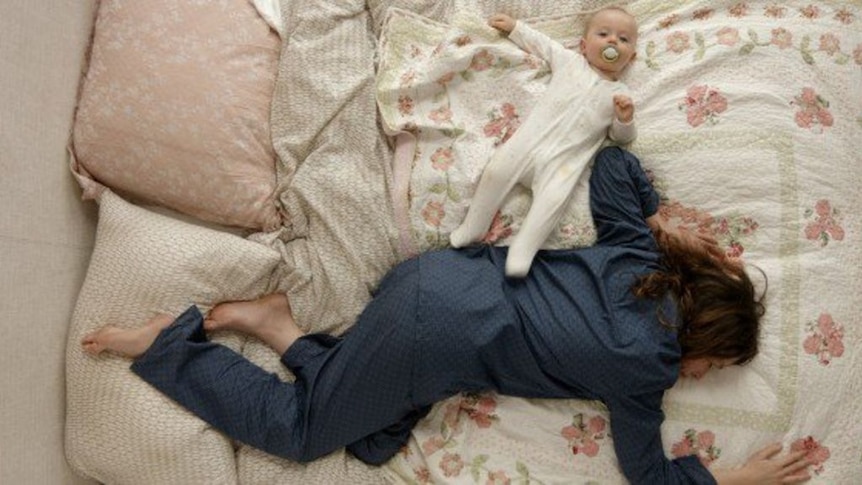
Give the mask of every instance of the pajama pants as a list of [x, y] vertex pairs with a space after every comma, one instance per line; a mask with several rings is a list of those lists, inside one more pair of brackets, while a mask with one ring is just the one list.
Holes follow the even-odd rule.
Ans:
[[208, 341], [203, 330], [203, 317], [196, 306], [190, 307], [159, 335], [148, 351], [132, 364], [132, 370], [151, 385], [230, 437], [274, 455], [301, 462], [313, 460], [343, 447], [366, 463], [377, 465], [387, 462], [407, 442], [412, 427], [430, 411], [430, 406], [415, 406], [411, 399], [415, 340], [410, 323], [415, 316], [417, 283], [413, 276], [406, 281], [402, 278], [387, 296], [374, 300], [365, 310], [347, 339], [322, 334], [308, 335], [296, 341], [281, 357], [281, 362], [297, 376], [294, 383], [285, 382], [228, 348]]

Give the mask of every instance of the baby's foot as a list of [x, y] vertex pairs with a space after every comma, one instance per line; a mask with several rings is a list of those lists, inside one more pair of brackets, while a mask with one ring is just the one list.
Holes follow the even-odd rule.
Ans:
[[461, 248], [467, 246], [473, 242], [475, 238], [470, 234], [468, 229], [462, 224], [462, 225], [455, 229], [450, 235], [449, 241], [451, 246], [454, 248]]
[[254, 336], [272, 347], [281, 355], [297, 339], [303, 335], [295, 321], [286, 295], [282, 294], [271, 294], [256, 300], [223, 303], [214, 307], [205, 318], [204, 327], [207, 331], [224, 330], [234, 330]]
[[122, 328], [111, 325], [106, 326], [85, 335], [81, 342], [83, 350], [92, 355], [98, 355], [105, 351], [113, 352], [125, 357], [134, 359], [141, 356], [152, 344], [160, 332], [174, 321], [174, 317], [166, 314], [160, 314], [150, 319], [144, 326], [133, 328]]

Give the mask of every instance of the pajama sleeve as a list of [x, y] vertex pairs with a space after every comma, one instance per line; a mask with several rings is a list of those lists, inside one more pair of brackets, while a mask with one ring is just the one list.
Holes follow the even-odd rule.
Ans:
[[614, 116], [611, 126], [608, 131], [608, 137], [613, 141], [620, 144], [628, 144], [635, 140], [637, 133], [636, 126], [633, 120], [627, 123], [621, 122]]
[[[568, 63], [574, 58], [582, 58], [582, 56], [577, 56], [563, 46], [563, 45], [544, 34], [528, 26], [522, 21], [517, 21], [515, 27], [509, 34], [509, 39], [511, 40], [522, 49], [543, 59], [549, 62], [552, 72], [557, 71], [563, 63]], [[582, 64], [586, 65], [585, 60]]]
[[658, 249], [646, 219], [658, 211], [659, 199], [641, 166], [639, 160], [632, 154], [618, 147], [609, 147], [600, 151], [595, 159], [590, 180], [590, 205], [597, 232], [597, 244], [624, 246], [653, 251]]
[[661, 405], [664, 391], [658, 391], [639, 396], [625, 396], [605, 400], [610, 412], [611, 433], [618, 461], [626, 478], [633, 484], [655, 484], [676, 485], [680, 484], [711, 485], [717, 484], [715, 479], [696, 456], [690, 455], [669, 460], [664, 453], [660, 430], [664, 417]]

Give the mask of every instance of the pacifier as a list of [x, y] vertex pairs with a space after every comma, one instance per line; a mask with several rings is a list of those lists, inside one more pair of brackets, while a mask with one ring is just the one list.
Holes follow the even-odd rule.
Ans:
[[601, 56], [604, 61], [611, 63], [616, 62], [619, 58], [620, 54], [618, 50], [613, 46], [609, 46], [605, 47], [601, 52]]

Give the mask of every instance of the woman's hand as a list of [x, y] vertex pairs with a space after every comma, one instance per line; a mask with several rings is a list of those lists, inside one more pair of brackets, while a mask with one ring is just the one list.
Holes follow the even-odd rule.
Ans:
[[771, 485], [803, 483], [811, 478], [806, 469], [810, 464], [806, 458], [806, 451], [794, 452], [782, 457], [775, 458], [782, 448], [781, 444], [776, 443], [768, 446], [753, 454], [741, 468], [732, 470], [715, 470], [713, 473], [719, 485]]
[[507, 34], [511, 32], [515, 27], [516, 21], [511, 17], [505, 14], [495, 14], [488, 20], [488, 24], [492, 27], [498, 30]]
[[629, 123], [633, 120], [634, 108], [634, 104], [632, 100], [629, 96], [617, 94], [613, 98], [615, 114], [618, 120], [623, 123]]

